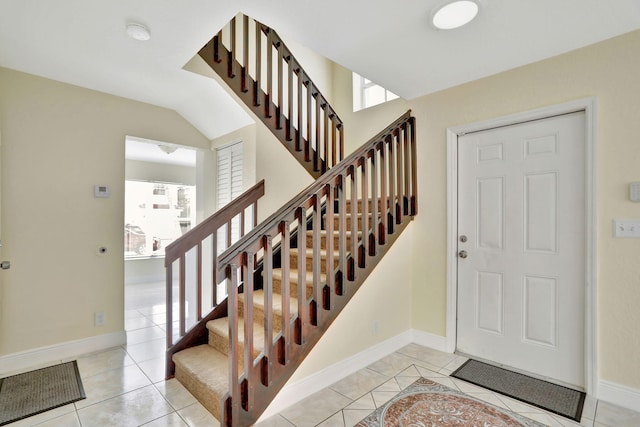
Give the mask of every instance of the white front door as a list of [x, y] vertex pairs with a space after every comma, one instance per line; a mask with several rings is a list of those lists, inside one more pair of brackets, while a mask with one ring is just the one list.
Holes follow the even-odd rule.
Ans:
[[585, 113], [580, 112], [463, 135], [458, 138], [458, 219], [457, 350], [466, 354], [582, 388], [585, 384], [584, 330], [585, 282]]

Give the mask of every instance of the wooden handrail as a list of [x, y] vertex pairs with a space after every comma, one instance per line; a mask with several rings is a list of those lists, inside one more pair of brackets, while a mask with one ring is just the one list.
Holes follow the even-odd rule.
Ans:
[[[179, 329], [179, 338], [184, 339], [187, 334], [186, 319], [187, 292], [195, 292], [196, 317], [198, 321], [203, 320], [203, 304], [211, 310], [218, 305], [218, 296], [216, 291], [218, 264], [217, 236], [220, 229], [225, 229], [228, 237], [232, 230], [231, 224], [235, 219], [244, 225], [245, 219], [245, 213], [246, 209], [252, 209], [252, 228], [257, 224], [257, 200], [264, 195], [264, 180], [262, 180], [229, 203], [165, 248], [166, 286], [166, 298], [167, 302], [166, 321], [166, 334], [168, 353], [168, 365], [172, 365], [170, 358], [174, 346], [173, 315], [172, 307], [174, 302], [173, 287], [173, 264], [178, 261], [179, 275], [178, 283], [179, 287], [178, 305], [179, 309], [178, 325]], [[210, 238], [212, 254], [210, 259], [212, 276], [211, 280], [212, 286], [209, 304], [203, 302], [203, 243]], [[187, 254], [196, 248], [195, 259], [195, 267], [192, 267], [195, 283], [187, 283]], [[240, 239], [245, 234], [243, 225], [240, 229]]]
[[[222, 416], [221, 423], [226, 426], [252, 424], [291, 375], [297, 365], [316, 342], [356, 290], [407, 223], [417, 212], [417, 193], [415, 120], [408, 111], [369, 141], [331, 169], [231, 247], [218, 260], [217, 276], [226, 284], [228, 302], [229, 348], [229, 392], [221, 399]], [[254, 287], [255, 259], [259, 253], [262, 263], [262, 282], [264, 318], [260, 321], [265, 343], [254, 342]], [[277, 267], [281, 278], [279, 311], [282, 325], [276, 329], [273, 292]], [[292, 274], [289, 258], [292, 254], [290, 243], [294, 243], [298, 253], [297, 275]], [[289, 295], [289, 286], [294, 279], [298, 283], [296, 295]], [[275, 266], [274, 247], [278, 244], [279, 266]], [[308, 251], [311, 251], [311, 267], [306, 266]], [[291, 297], [295, 297], [298, 303], [293, 307]], [[239, 310], [241, 297], [243, 310]], [[337, 227], [333, 223], [337, 215]]]
[[344, 158], [344, 124], [328, 101], [276, 32], [267, 26], [240, 13], [201, 49], [199, 54], [286, 147], [315, 179]]

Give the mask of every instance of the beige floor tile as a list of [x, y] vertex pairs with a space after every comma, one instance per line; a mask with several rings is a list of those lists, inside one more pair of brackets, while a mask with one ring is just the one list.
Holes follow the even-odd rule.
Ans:
[[508, 397], [501, 395], [497, 394], [498, 398], [504, 402], [510, 410], [514, 412], [519, 413], [524, 415], [532, 413], [545, 413], [542, 409]]
[[203, 406], [198, 402], [197, 402], [189, 406], [178, 411], [178, 413], [186, 422], [191, 427], [220, 427], [219, 421]]
[[377, 372], [369, 369], [362, 369], [333, 384], [329, 388], [353, 400], [357, 399], [365, 394], [379, 386], [388, 380], [389, 376]]
[[582, 414], [582, 418], [587, 418], [592, 420], [595, 419], [595, 416], [597, 404], [597, 399], [591, 396], [586, 396], [584, 403]]
[[378, 408], [382, 406], [395, 397], [400, 392], [388, 391], [374, 391], [371, 393], [372, 395], [375, 403]]
[[413, 343], [398, 350], [398, 353], [406, 355], [410, 357], [427, 363], [440, 369], [444, 367], [454, 360], [456, 356], [452, 354], [443, 352]]
[[431, 379], [436, 378], [444, 378], [449, 376], [436, 371], [416, 365], [416, 369], [418, 370], [422, 377]]
[[81, 425], [77, 414], [75, 411], [64, 415], [44, 422], [36, 425], [36, 426], [41, 427], [81, 427]]
[[165, 331], [158, 327], [157, 325], [145, 328], [129, 331], [126, 332], [127, 338], [127, 345], [133, 345], [158, 339], [165, 338]]
[[451, 378], [447, 377], [433, 377], [429, 379], [435, 382], [450, 388], [454, 390], [459, 390], [457, 386]]
[[416, 360], [400, 353], [393, 353], [368, 366], [367, 368], [383, 374], [389, 377], [395, 376], [415, 364]]
[[401, 389], [397, 382], [395, 378], [392, 378], [384, 383], [373, 390], [375, 392], [393, 392], [398, 393], [402, 390]]
[[143, 316], [141, 317], [125, 318], [125, 331], [131, 331], [139, 329], [151, 327], [155, 325], [151, 319], [147, 317]]
[[354, 410], [367, 410], [371, 412], [377, 408], [374, 401], [373, 397], [371, 393], [367, 393], [367, 394], [357, 400], [346, 407], [345, 409]]
[[509, 410], [509, 407], [493, 393], [484, 391], [479, 393], [467, 393], [469, 396], [501, 408]]
[[152, 386], [148, 386], [143, 388], [109, 399], [85, 408], [78, 410], [78, 415], [81, 421], [82, 427], [108, 427], [139, 426], [170, 413], [174, 410], [171, 407], [157, 390]]
[[[342, 411], [339, 411], [339, 412], [335, 414], [326, 420], [318, 424], [318, 427], [345, 427], [344, 417], [343, 416]], [[352, 426], [347, 426], [350, 427]]]
[[417, 380], [421, 377], [419, 376], [415, 377], [395, 377], [396, 380], [401, 390], [403, 390], [411, 385]]
[[131, 358], [137, 363], [161, 357], [165, 354], [166, 346], [166, 340], [163, 338], [137, 344], [126, 344], [125, 349]]
[[188, 426], [184, 420], [175, 412], [173, 412], [165, 416], [154, 420], [142, 426], [146, 427], [186, 427]]
[[197, 402], [196, 398], [178, 381], [174, 378], [166, 381], [161, 381], [154, 384], [160, 392], [175, 410], [180, 410]]
[[565, 427], [559, 421], [552, 416], [546, 413], [528, 413], [523, 415], [530, 419], [540, 422], [549, 427]]
[[138, 365], [142, 370], [147, 377], [153, 382], [159, 382], [165, 378], [165, 365], [166, 361], [164, 357], [160, 357], [162, 358], [153, 359], [138, 363]]
[[[561, 425], [564, 427], [578, 427], [584, 425], [584, 424], [579, 423], [557, 415], [552, 415], [555, 420]], [[591, 419], [589, 427], [593, 427], [593, 422]], [[583, 417], [584, 421], [585, 420], [587, 419]]]
[[595, 423], [599, 423], [607, 426], [616, 427], [636, 427], [640, 426], [640, 413], [635, 412], [625, 408], [602, 401], [598, 401], [595, 418]]
[[92, 376], [97, 375], [104, 372], [123, 367], [133, 365], [134, 362], [120, 346], [112, 349], [76, 358], [79, 371], [82, 379]]
[[127, 309], [124, 314], [125, 320], [130, 319], [144, 317], [144, 314], [143, 314], [139, 311], [135, 309]]
[[483, 388], [458, 379], [452, 378], [452, 381], [455, 383], [459, 390], [465, 393], [482, 393], [487, 391]]
[[398, 377], [419, 377], [421, 376], [419, 371], [418, 370], [415, 365], [414, 365], [407, 367], [407, 368], [396, 375], [396, 379]]
[[294, 425], [280, 415], [276, 415], [269, 418], [269, 419], [256, 423], [256, 427], [295, 427]]
[[85, 378], [82, 381], [87, 398], [74, 403], [78, 409], [87, 407], [96, 403], [152, 384], [151, 382], [136, 365], [132, 365], [104, 372], [97, 375]]
[[39, 424], [53, 419], [58, 418], [66, 414], [75, 413], [75, 407], [73, 403], [66, 405], [50, 410], [6, 425], [8, 427], [20, 427], [31, 426]]
[[343, 413], [345, 424], [346, 427], [354, 426], [359, 423], [362, 419], [366, 418], [374, 410], [352, 410], [346, 409], [342, 411]]
[[323, 389], [289, 408], [281, 412], [282, 416], [295, 425], [299, 427], [306, 426], [315, 426], [342, 409], [352, 403], [352, 400], [337, 392], [331, 389]]

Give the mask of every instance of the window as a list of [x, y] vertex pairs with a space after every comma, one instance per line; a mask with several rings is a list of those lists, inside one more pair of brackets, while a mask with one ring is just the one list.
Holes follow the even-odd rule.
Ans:
[[377, 105], [398, 98], [398, 96], [366, 78], [353, 72], [353, 110], [357, 111]]
[[[216, 149], [217, 157], [217, 209], [220, 209], [237, 197], [243, 193], [243, 147], [242, 140]], [[223, 227], [218, 235], [218, 243], [217, 241], [218, 254], [222, 253], [228, 246], [226, 230]], [[232, 220], [231, 235], [231, 242], [237, 241], [240, 236], [240, 226], [239, 219]]]
[[124, 243], [125, 259], [164, 255], [164, 248], [190, 229], [195, 222], [195, 186], [182, 184], [144, 181], [125, 180], [125, 214]]

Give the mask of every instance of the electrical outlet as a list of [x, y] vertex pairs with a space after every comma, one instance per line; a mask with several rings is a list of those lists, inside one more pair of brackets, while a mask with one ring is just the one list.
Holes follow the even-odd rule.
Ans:
[[613, 220], [614, 228], [614, 237], [631, 238], [640, 238], [640, 220]]
[[104, 312], [95, 312], [94, 315], [94, 322], [95, 326], [103, 326], [105, 321], [105, 316]]

